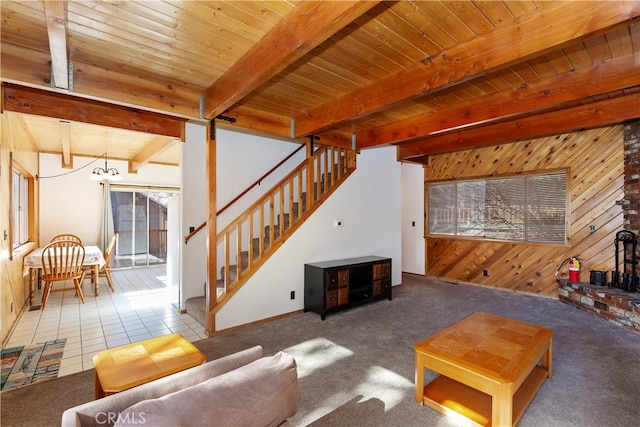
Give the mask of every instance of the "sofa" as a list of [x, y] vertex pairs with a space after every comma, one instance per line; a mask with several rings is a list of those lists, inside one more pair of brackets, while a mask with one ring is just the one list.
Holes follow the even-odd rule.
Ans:
[[167, 426], [290, 426], [288, 419], [296, 413], [299, 400], [299, 391], [296, 361], [291, 355], [281, 352], [265, 358], [262, 346], [256, 346], [150, 382], [125, 391], [67, 409], [62, 416], [62, 426], [126, 426], [130, 425]]

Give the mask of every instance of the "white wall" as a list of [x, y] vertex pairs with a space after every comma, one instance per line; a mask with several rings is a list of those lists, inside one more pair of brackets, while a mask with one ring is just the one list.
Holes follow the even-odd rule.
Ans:
[[170, 301], [174, 304], [180, 305], [180, 255], [183, 238], [180, 234], [182, 227], [180, 220], [180, 214], [181, 198], [178, 193], [168, 199], [167, 208], [168, 215], [167, 222], [167, 241], [169, 242], [167, 250], [167, 261], [166, 266], [167, 286], [169, 289]]
[[425, 275], [425, 241], [424, 237], [425, 229], [424, 218], [425, 220], [424, 205], [424, 170], [423, 166], [409, 163], [403, 163], [401, 167], [402, 195], [402, 272]]
[[[216, 131], [217, 178], [216, 194], [218, 211], [234, 198], [300, 146], [300, 143], [288, 142], [221, 129]], [[218, 216], [217, 226], [219, 230], [226, 225], [280, 180], [305, 158], [305, 149], [303, 148], [284, 164], [266, 178], [257, 186]]]
[[[62, 160], [60, 155], [50, 154], [40, 154], [39, 163], [38, 185], [40, 186], [40, 245], [48, 241], [54, 236], [61, 233], [70, 233], [78, 235], [85, 245], [98, 245], [102, 218], [102, 208], [103, 188], [100, 182], [88, 179], [94, 167], [104, 167], [104, 159], [97, 159], [73, 156], [73, 169], [61, 168]], [[180, 183], [179, 174], [180, 168], [176, 166], [158, 165], [150, 164], [143, 166], [137, 174], [129, 174], [126, 161], [108, 160], [108, 166], [117, 168], [124, 179], [117, 184], [124, 184], [146, 186], [158, 186], [179, 187]]]
[[[182, 147], [181, 192], [181, 236], [189, 235], [189, 227], [197, 227], [206, 221], [208, 205], [206, 179], [206, 146], [208, 139], [206, 125], [188, 122], [185, 127], [185, 142]], [[186, 300], [193, 297], [204, 295], [207, 278], [207, 257], [206, 240], [207, 234], [205, 230], [195, 235], [186, 245], [181, 237], [180, 307], [185, 308]]]
[[[216, 329], [220, 330], [302, 309], [304, 302], [304, 263], [371, 255], [378, 255], [392, 258], [392, 284], [399, 284], [401, 280], [401, 179], [400, 164], [395, 160], [396, 148], [388, 147], [363, 151], [357, 158], [357, 170], [332, 195], [283, 245], [219, 312], [216, 318]], [[334, 227], [335, 219], [343, 223], [343, 227]], [[290, 300], [290, 291], [295, 291], [296, 299]]]

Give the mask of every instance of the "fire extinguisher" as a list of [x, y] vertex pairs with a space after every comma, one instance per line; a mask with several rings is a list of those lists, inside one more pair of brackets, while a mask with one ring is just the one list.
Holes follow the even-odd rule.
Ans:
[[569, 261], [569, 281], [574, 282], [579, 282], [580, 267], [579, 262], [577, 258], [570, 258]]
[[558, 274], [565, 263], [569, 262], [569, 282], [579, 282], [580, 264], [578, 257], [574, 257], [567, 258], [562, 261], [555, 274], [556, 275]]

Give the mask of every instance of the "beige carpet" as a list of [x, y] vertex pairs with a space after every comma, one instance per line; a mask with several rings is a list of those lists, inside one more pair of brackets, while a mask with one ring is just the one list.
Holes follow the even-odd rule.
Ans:
[[[260, 343], [268, 355], [283, 350], [293, 353], [298, 363], [302, 398], [298, 412], [291, 421], [296, 426], [448, 426], [461, 425], [454, 420], [414, 402], [414, 344], [474, 311], [483, 311], [538, 324], [555, 330], [553, 379], [544, 384], [518, 426], [632, 427], [637, 425], [640, 418], [640, 336], [555, 300], [466, 285], [455, 285], [404, 275], [404, 284], [393, 289], [394, 298], [329, 316], [324, 322], [314, 313], [299, 314], [198, 342], [197, 346], [211, 359]], [[59, 425], [62, 412], [65, 408], [90, 400], [93, 395], [93, 372], [89, 371], [1, 393], [2, 426], [30, 426]], [[224, 425], [224, 420], [203, 420], [201, 426]]]

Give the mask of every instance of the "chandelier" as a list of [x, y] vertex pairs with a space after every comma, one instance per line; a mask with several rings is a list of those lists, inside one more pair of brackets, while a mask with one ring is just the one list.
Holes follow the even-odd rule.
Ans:
[[108, 168], [107, 161], [107, 153], [104, 154], [105, 160], [105, 164], [104, 168], [98, 167], [94, 168], [89, 179], [99, 181], [105, 180], [114, 181], [121, 181], [122, 177], [119, 172], [116, 168]]

